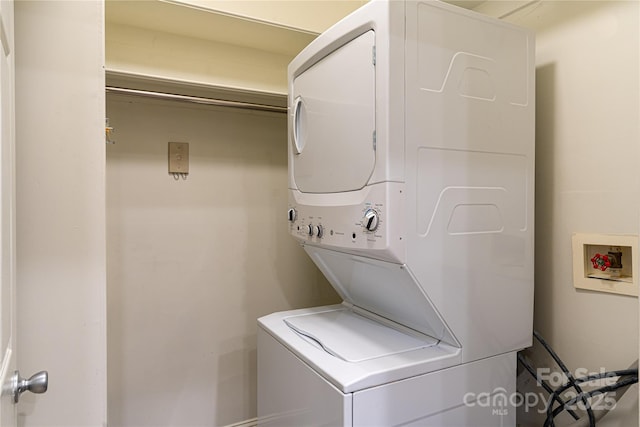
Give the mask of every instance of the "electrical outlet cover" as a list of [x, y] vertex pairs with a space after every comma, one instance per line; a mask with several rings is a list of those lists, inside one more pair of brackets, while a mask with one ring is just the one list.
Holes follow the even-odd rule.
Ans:
[[189, 172], [189, 144], [181, 142], [169, 142], [169, 151], [168, 155], [169, 159], [169, 173], [188, 174]]

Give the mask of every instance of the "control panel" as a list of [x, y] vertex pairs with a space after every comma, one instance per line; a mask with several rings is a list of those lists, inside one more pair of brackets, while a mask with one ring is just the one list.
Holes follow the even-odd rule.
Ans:
[[306, 195], [290, 189], [290, 198], [287, 216], [291, 233], [297, 240], [307, 244], [351, 251], [368, 256], [397, 262], [402, 260], [404, 255], [402, 233], [398, 224], [402, 223], [399, 219], [404, 205], [401, 184], [393, 183], [381, 183], [350, 198], [343, 194], [331, 200], [331, 195]]

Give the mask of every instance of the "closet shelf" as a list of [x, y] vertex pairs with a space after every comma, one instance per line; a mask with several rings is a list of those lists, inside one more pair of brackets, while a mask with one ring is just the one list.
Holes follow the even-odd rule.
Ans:
[[[116, 94], [128, 96], [138, 97], [171, 101], [202, 105], [260, 111], [266, 112], [287, 113], [287, 108], [254, 103], [233, 101], [216, 98], [212, 98], [198, 97], [165, 92], [139, 90], [108, 86], [106, 86], [106, 94]], [[108, 126], [106, 127], [108, 143], [112, 128]]]
[[[147, 1], [129, 1], [107, 0], [105, 14], [107, 24], [123, 25], [160, 33], [166, 33], [191, 38], [227, 44], [290, 56], [294, 56], [316, 37], [319, 33], [298, 28], [290, 27], [245, 16], [240, 16], [218, 9], [214, 9], [187, 2], [153, 0]], [[216, 2], [199, 2], [214, 5]], [[249, 3], [241, 1], [237, 3]], [[217, 2], [223, 4], [227, 2]]]
[[108, 79], [128, 80], [126, 85], [112, 84], [114, 86], [145, 90], [156, 90], [147, 84], [162, 85], [166, 92], [192, 96], [210, 97], [212, 91], [217, 94], [223, 91], [230, 101], [249, 102], [278, 106], [286, 105], [287, 81], [286, 73], [288, 64], [301, 50], [317, 36], [317, 32], [270, 21], [254, 16], [234, 14], [241, 11], [240, 5], [249, 10], [258, 8], [261, 2], [200, 0], [168, 1], [164, 0], [132, 1], [107, 0], [105, 11], [105, 65]]
[[[273, 93], [257, 91], [244, 88], [237, 88], [217, 86], [207, 83], [171, 79], [164, 77], [138, 74], [106, 69], [106, 88], [123, 88], [125, 91], [107, 90], [107, 93], [126, 95], [126, 89], [137, 91], [146, 91], [154, 93], [176, 95], [175, 99], [179, 100], [180, 96], [208, 99], [226, 102], [252, 104], [263, 106], [268, 108], [257, 108], [266, 111], [282, 112], [287, 110], [287, 98], [286, 94]], [[129, 95], [136, 96], [136, 92], [130, 92]], [[160, 99], [160, 95], [155, 98]]]

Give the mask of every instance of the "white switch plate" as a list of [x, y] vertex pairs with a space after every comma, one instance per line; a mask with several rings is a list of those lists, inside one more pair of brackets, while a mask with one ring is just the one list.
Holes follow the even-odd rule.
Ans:
[[[626, 295], [638, 296], [638, 236], [632, 235], [586, 234], [575, 233], [572, 237], [573, 267], [573, 280], [575, 288]], [[618, 248], [622, 253], [622, 269], [614, 273], [607, 271], [603, 272], [594, 268], [591, 259], [597, 253], [605, 255], [613, 248]]]
[[168, 155], [169, 159], [169, 173], [189, 174], [189, 144], [181, 142], [169, 142], [169, 151]]

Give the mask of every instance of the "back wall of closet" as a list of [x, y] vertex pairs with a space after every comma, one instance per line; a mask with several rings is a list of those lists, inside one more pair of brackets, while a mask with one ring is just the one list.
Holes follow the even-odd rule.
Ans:
[[[286, 114], [250, 111], [113, 95], [107, 96], [107, 113], [116, 143], [107, 145], [108, 361], [109, 426], [230, 425], [256, 417], [256, 318], [277, 310], [339, 302], [337, 296], [300, 247], [288, 235], [286, 219], [287, 195]], [[186, 180], [169, 175], [167, 155], [169, 142], [189, 142], [190, 172]]]

